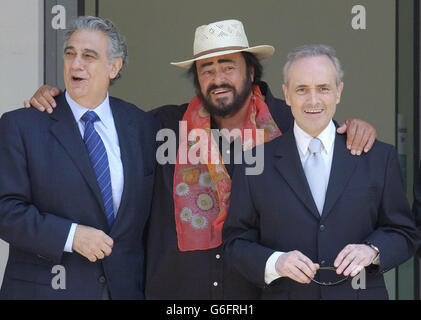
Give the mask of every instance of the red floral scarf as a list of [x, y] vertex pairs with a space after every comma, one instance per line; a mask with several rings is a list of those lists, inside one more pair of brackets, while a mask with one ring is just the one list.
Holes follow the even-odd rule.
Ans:
[[[182, 120], [187, 122], [187, 134], [180, 129], [180, 141], [188, 142], [179, 145], [175, 169], [173, 191], [177, 237], [180, 251], [205, 250], [218, 247], [222, 244], [222, 227], [228, 212], [231, 190], [231, 180], [220, 155], [218, 146], [211, 132], [211, 119], [200, 98], [196, 96], [190, 102]], [[248, 150], [261, 143], [270, 141], [282, 134], [272, 117], [260, 91], [259, 87], [255, 85], [248, 109], [248, 115], [241, 131], [243, 144], [243, 150]], [[191, 163], [191, 158], [185, 155], [190, 154], [198, 155], [198, 148], [204, 152], [200, 152], [199, 161]], [[256, 135], [256, 129], [264, 129], [264, 137]], [[196, 141], [187, 140], [190, 135], [195, 135]], [[252, 135], [246, 133], [245, 129], [251, 129]]]

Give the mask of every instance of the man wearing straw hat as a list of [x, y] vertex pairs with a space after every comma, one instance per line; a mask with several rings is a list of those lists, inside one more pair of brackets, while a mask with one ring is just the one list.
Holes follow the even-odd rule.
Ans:
[[[228, 138], [228, 148], [219, 152], [225, 158], [222, 164], [200, 164], [182, 163], [158, 165], [156, 176], [147, 243], [147, 266], [145, 295], [147, 299], [254, 299], [259, 297], [259, 289], [250, 283], [237, 272], [229, 268], [224, 258], [221, 246], [221, 231], [229, 205], [232, 173], [234, 168], [234, 143]], [[172, 64], [189, 70], [193, 77], [197, 95], [189, 103], [180, 106], [168, 105], [152, 111], [165, 128], [172, 129], [178, 135], [181, 121], [187, 124], [187, 133], [199, 128], [207, 132], [210, 140], [210, 129], [265, 129], [265, 143], [287, 131], [293, 122], [292, 114], [284, 101], [273, 97], [267, 84], [261, 81], [262, 67], [259, 61], [273, 55], [274, 47], [266, 45], [250, 47], [242, 23], [237, 20], [225, 20], [198, 27], [195, 34], [193, 59]], [[370, 149], [376, 136], [374, 128], [360, 120], [351, 120], [338, 131], [343, 133], [348, 129], [347, 143], [356, 155]], [[54, 107], [52, 95], [58, 93], [58, 89], [44, 85], [31, 99], [30, 103], [39, 109], [46, 109], [50, 113]], [[227, 142], [225, 137], [219, 135], [218, 140]], [[257, 141], [252, 141], [251, 146], [255, 145]]]

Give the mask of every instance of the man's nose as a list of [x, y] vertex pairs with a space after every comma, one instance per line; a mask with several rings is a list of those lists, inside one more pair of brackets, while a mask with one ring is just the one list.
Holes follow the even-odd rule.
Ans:
[[311, 89], [309, 93], [309, 101], [308, 101], [310, 105], [314, 107], [315, 106], [320, 104], [319, 94], [318, 93], [316, 89]]
[[72, 69], [83, 69], [83, 62], [80, 56], [78, 54], [73, 60], [71, 64]]
[[225, 82], [225, 76], [224, 72], [223, 72], [219, 70], [218, 69], [215, 73], [214, 81], [216, 85], [219, 85]]

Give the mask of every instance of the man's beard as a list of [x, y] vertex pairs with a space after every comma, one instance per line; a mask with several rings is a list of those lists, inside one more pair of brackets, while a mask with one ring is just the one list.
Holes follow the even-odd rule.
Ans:
[[[214, 85], [210, 86], [207, 91], [206, 95], [205, 97], [200, 90], [199, 95], [203, 102], [205, 108], [211, 116], [216, 116], [224, 118], [237, 113], [242, 107], [251, 93], [252, 91], [252, 82], [249, 77], [245, 77], [245, 79], [243, 82], [243, 89], [237, 93], [237, 90], [232, 86], [226, 83], [224, 83], [218, 86]], [[212, 103], [210, 95], [212, 91], [221, 88], [227, 88], [232, 90], [233, 95], [233, 99], [232, 103], [228, 104], [224, 101], [217, 102], [217, 104]]]

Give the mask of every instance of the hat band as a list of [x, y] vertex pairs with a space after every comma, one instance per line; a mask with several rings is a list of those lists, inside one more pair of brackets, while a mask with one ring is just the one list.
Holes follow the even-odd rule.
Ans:
[[229, 47], [225, 47], [213, 49], [201, 52], [193, 56], [195, 59], [202, 56], [213, 53], [221, 51], [232, 50], [237, 50], [246, 49], [249, 47], [241, 46], [227, 46]]

